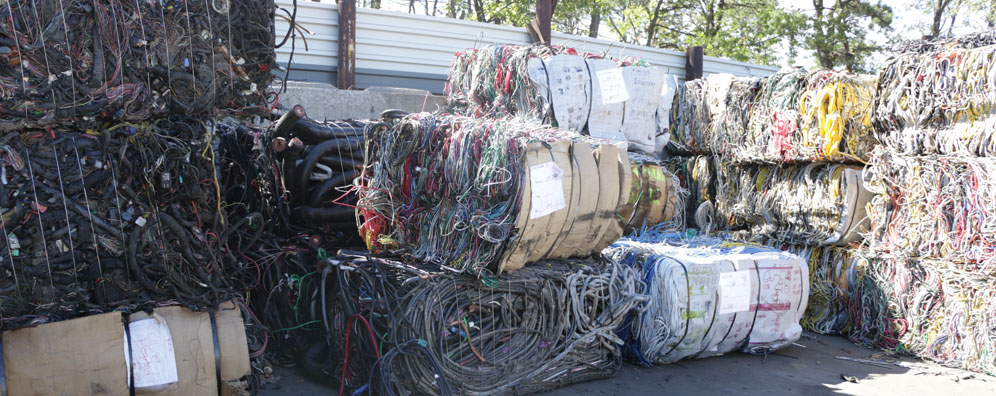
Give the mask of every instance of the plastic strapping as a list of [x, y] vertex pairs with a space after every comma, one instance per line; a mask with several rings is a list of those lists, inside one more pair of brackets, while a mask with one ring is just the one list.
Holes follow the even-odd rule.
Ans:
[[222, 394], [222, 379], [220, 361], [221, 360], [218, 334], [217, 329], [216, 317], [214, 312], [209, 312], [212, 333], [215, 361], [215, 370], [217, 387], [217, 391], [219, 396]]

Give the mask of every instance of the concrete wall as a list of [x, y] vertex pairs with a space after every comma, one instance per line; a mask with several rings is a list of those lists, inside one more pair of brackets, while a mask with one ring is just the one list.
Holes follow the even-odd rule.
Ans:
[[[287, 85], [287, 91], [279, 96], [280, 105], [286, 109], [298, 104], [303, 105], [310, 118], [319, 120], [362, 119], [379, 119], [382, 111], [390, 109], [399, 109], [411, 112], [428, 111], [432, 112], [445, 107], [445, 97], [432, 94], [428, 91], [415, 89], [374, 87], [363, 90], [340, 90], [330, 84], [290, 81]], [[278, 85], [273, 89], [280, 89]]]

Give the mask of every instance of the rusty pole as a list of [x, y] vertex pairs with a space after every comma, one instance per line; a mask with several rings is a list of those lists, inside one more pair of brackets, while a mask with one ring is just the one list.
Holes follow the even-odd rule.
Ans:
[[339, 89], [351, 89], [355, 88], [355, 38], [356, 0], [339, 0], [338, 5], [338, 38], [337, 61], [337, 85]]

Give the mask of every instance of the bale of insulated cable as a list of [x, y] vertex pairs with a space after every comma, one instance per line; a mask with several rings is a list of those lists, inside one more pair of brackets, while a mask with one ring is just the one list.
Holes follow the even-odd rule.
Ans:
[[714, 74], [707, 77], [694, 80], [679, 84], [671, 110], [669, 130], [671, 138], [668, 147], [669, 152], [682, 155], [695, 154], [706, 154], [713, 153], [718, 145], [715, 140], [726, 121], [727, 97], [736, 78], [728, 74]]
[[904, 156], [882, 148], [875, 152], [866, 171], [870, 190], [876, 194], [870, 205], [869, 214], [871, 222], [870, 245], [874, 250], [907, 257], [940, 258], [959, 263], [984, 273], [993, 273], [996, 269], [996, 249], [992, 241], [996, 240], [996, 200], [996, 160], [989, 158], [975, 158], [960, 156]]
[[620, 219], [625, 221], [624, 233], [629, 234], [635, 230], [650, 227], [677, 231], [685, 228], [685, 202], [688, 192], [680, 186], [679, 179], [657, 160], [651, 157], [635, 153], [629, 154], [632, 171], [631, 191], [629, 195], [629, 199], [619, 212]]
[[788, 69], [760, 79], [750, 86], [738, 79], [731, 88], [727, 106], [727, 123], [722, 131], [724, 135], [717, 138], [720, 146], [715, 150], [734, 162], [864, 162], [875, 142], [871, 120], [874, 77], [850, 74], [828, 70], [818, 70], [810, 72], [800, 68]]
[[717, 168], [716, 207], [718, 222], [723, 226], [733, 227], [738, 226], [747, 227], [753, 240], [774, 243], [844, 245], [862, 240], [862, 233], [868, 229], [866, 206], [875, 195], [866, 188], [862, 178], [862, 168], [840, 164], [813, 164], [804, 165], [744, 165], [722, 164]]
[[5, 87], [0, 97], [0, 131], [13, 131], [20, 128], [57, 125], [98, 126], [100, 118], [118, 121], [141, 121], [170, 114], [194, 116], [212, 115], [218, 110], [241, 114], [252, 111], [265, 114], [267, 99], [264, 90], [271, 84], [275, 63], [273, 22], [276, 8], [272, 0], [248, 1], [192, 1], [188, 2], [23, 0], [5, 2], [0, 8], [0, 50], [6, 60], [0, 64], [0, 79]]
[[424, 394], [436, 394], [439, 382], [446, 380], [456, 395], [506, 395], [542, 392], [573, 383], [606, 378], [614, 375], [620, 366], [622, 341], [614, 334], [631, 311], [638, 311], [647, 298], [640, 293], [642, 283], [636, 270], [596, 256], [590, 259], [542, 262], [500, 277], [481, 280], [465, 274], [442, 273], [429, 276], [411, 278], [404, 283], [401, 306], [404, 317], [400, 339], [418, 339], [417, 344], [425, 347], [442, 370], [442, 377], [438, 377], [429, 360], [404, 355], [389, 372], [391, 380], [400, 388]]
[[625, 353], [634, 362], [645, 365], [673, 363], [683, 359], [715, 356], [734, 351], [765, 353], [790, 345], [800, 337], [802, 332], [799, 322], [806, 308], [809, 293], [808, 264], [799, 256], [769, 248], [738, 246], [727, 241], [704, 237], [685, 241], [676, 235], [647, 233], [636, 239], [622, 239], [605, 251], [607, 256], [641, 272], [646, 286], [643, 292], [649, 299], [645, 311], [634, 314], [628, 326], [621, 330], [620, 335], [626, 342]]
[[914, 356], [946, 366], [981, 372], [991, 375], [996, 374], [996, 359], [992, 352], [996, 346], [996, 330], [992, 323], [996, 313], [996, 285], [991, 274], [982, 274], [967, 270], [947, 260], [899, 258], [885, 255], [871, 254], [859, 270], [862, 274], [854, 290], [855, 295], [850, 313], [853, 325], [849, 336], [856, 342], [884, 349], [898, 355]]
[[538, 85], [535, 77], [530, 74], [529, 61], [544, 56], [551, 56], [566, 50], [561, 47], [540, 45], [534, 46], [520, 46], [504, 44], [494, 45], [460, 51], [455, 54], [451, 64], [445, 90], [448, 106], [454, 112], [471, 116], [500, 116], [521, 115], [548, 121], [551, 111], [546, 88]]
[[584, 132], [597, 138], [630, 143], [629, 148], [647, 153], [655, 153], [658, 119], [658, 108], [663, 99], [661, 93], [667, 81], [672, 80], [665, 70], [648, 66], [645, 61], [638, 59], [613, 59], [603, 55], [581, 54], [570, 48], [543, 45], [533, 46], [493, 45], [457, 52], [451, 65], [446, 91], [450, 109], [456, 113], [479, 117], [498, 117], [517, 116], [578, 133]]
[[0, 141], [0, 209], [2, 213], [0, 251], [0, 328], [6, 329], [122, 308], [139, 309], [162, 303], [179, 303], [195, 309], [213, 306], [245, 291], [256, 275], [250, 264], [239, 259], [242, 250], [252, 243], [252, 214], [245, 217], [226, 217], [211, 134], [223, 134], [242, 126], [229, 122], [203, 122], [183, 117], [138, 124], [120, 124], [86, 132], [72, 129], [30, 130], [6, 134]]
[[716, 229], [714, 207], [715, 191], [713, 157], [707, 156], [691, 156], [689, 157], [672, 157], [664, 161], [664, 166], [678, 178], [681, 190], [687, 191], [684, 210], [685, 216], [685, 227], [699, 229]]
[[992, 156], [996, 153], [996, 51], [995, 34], [990, 33], [963, 37], [959, 39], [907, 43], [903, 51], [888, 59], [879, 74], [874, 106], [874, 119], [879, 140], [895, 152], [907, 155], [925, 155], [934, 154], [947, 155]]
[[810, 291], [807, 310], [800, 323], [805, 330], [820, 334], [849, 334], [852, 328], [850, 313], [854, 303], [855, 293], [861, 274], [858, 268], [863, 265], [864, 255], [858, 249], [850, 247], [790, 245], [781, 248], [798, 255], [809, 263]]
[[629, 200], [632, 171], [628, 156], [617, 147], [559, 129], [519, 120], [490, 120], [424, 113], [409, 115], [395, 121], [391, 128], [368, 128], [366, 138], [366, 160], [361, 180], [359, 206], [362, 217], [360, 231], [372, 250], [392, 251], [458, 271], [465, 271], [480, 275], [517, 269], [528, 263], [544, 259], [586, 256], [605, 247], [622, 234], [624, 225], [616, 215]]
[[[308, 119], [302, 106], [295, 106], [280, 117], [271, 127], [263, 148], [273, 163], [272, 170], [268, 170], [273, 176], [280, 213], [286, 220], [281, 231], [287, 234], [320, 230], [327, 233], [355, 235], [356, 223], [355, 205], [358, 199], [354, 182], [360, 175], [364, 158], [364, 129], [378, 127], [375, 121], [342, 121], [322, 122]], [[387, 124], [380, 124], [383, 129]]]
[[792, 68], [761, 78], [749, 78], [715, 75], [685, 83], [678, 92], [671, 110], [671, 151], [680, 154], [698, 154], [715, 153], [731, 163], [768, 162], [828, 161], [837, 162], [864, 161], [875, 143], [871, 119], [874, 79], [870, 76], [856, 75], [824, 70], [809, 72], [801, 68]]

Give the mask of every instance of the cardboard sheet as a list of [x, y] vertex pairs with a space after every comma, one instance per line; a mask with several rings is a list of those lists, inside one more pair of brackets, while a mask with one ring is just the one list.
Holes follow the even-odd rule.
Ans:
[[569, 213], [572, 213], [575, 198], [574, 191], [575, 171], [570, 154], [570, 141], [560, 140], [549, 144], [551, 147], [547, 154], [548, 158], [552, 159], [564, 172], [562, 185], [563, 193], [568, 204], [565, 208], [554, 212], [547, 216], [549, 221], [543, 235], [539, 239], [535, 250], [530, 253], [528, 262], [539, 261], [551, 252], [568, 218]]
[[[11, 395], [128, 395], [128, 382], [125, 350], [126, 338], [121, 313], [113, 312], [6, 332], [1, 335], [9, 391]], [[156, 308], [154, 314], [167, 321], [174, 348], [178, 380], [155, 395], [213, 395], [217, 393], [214, 346], [209, 315], [205, 312], [194, 312], [182, 307]], [[216, 314], [222, 378], [224, 382], [241, 378], [249, 373], [248, 347], [241, 313], [232, 302], [227, 302]], [[150, 317], [142, 312], [131, 316], [131, 321]], [[223, 394], [231, 394], [231, 388], [223, 384]]]
[[8, 389], [10, 396], [27, 395], [70, 395], [81, 394], [104, 395], [128, 395], [128, 390], [122, 345], [126, 341], [120, 313], [109, 313], [6, 332], [2, 334], [3, 349]]
[[575, 142], [572, 146], [571, 154], [576, 168], [575, 187], [576, 185], [575, 203], [559, 239], [559, 247], [555, 246], [555, 251], [552, 258], [565, 258], [590, 252], [593, 247], [584, 243], [592, 231], [591, 227], [594, 220], [599, 190], [599, 180], [592, 176], [598, 174], [598, 168], [591, 145], [586, 142]]

